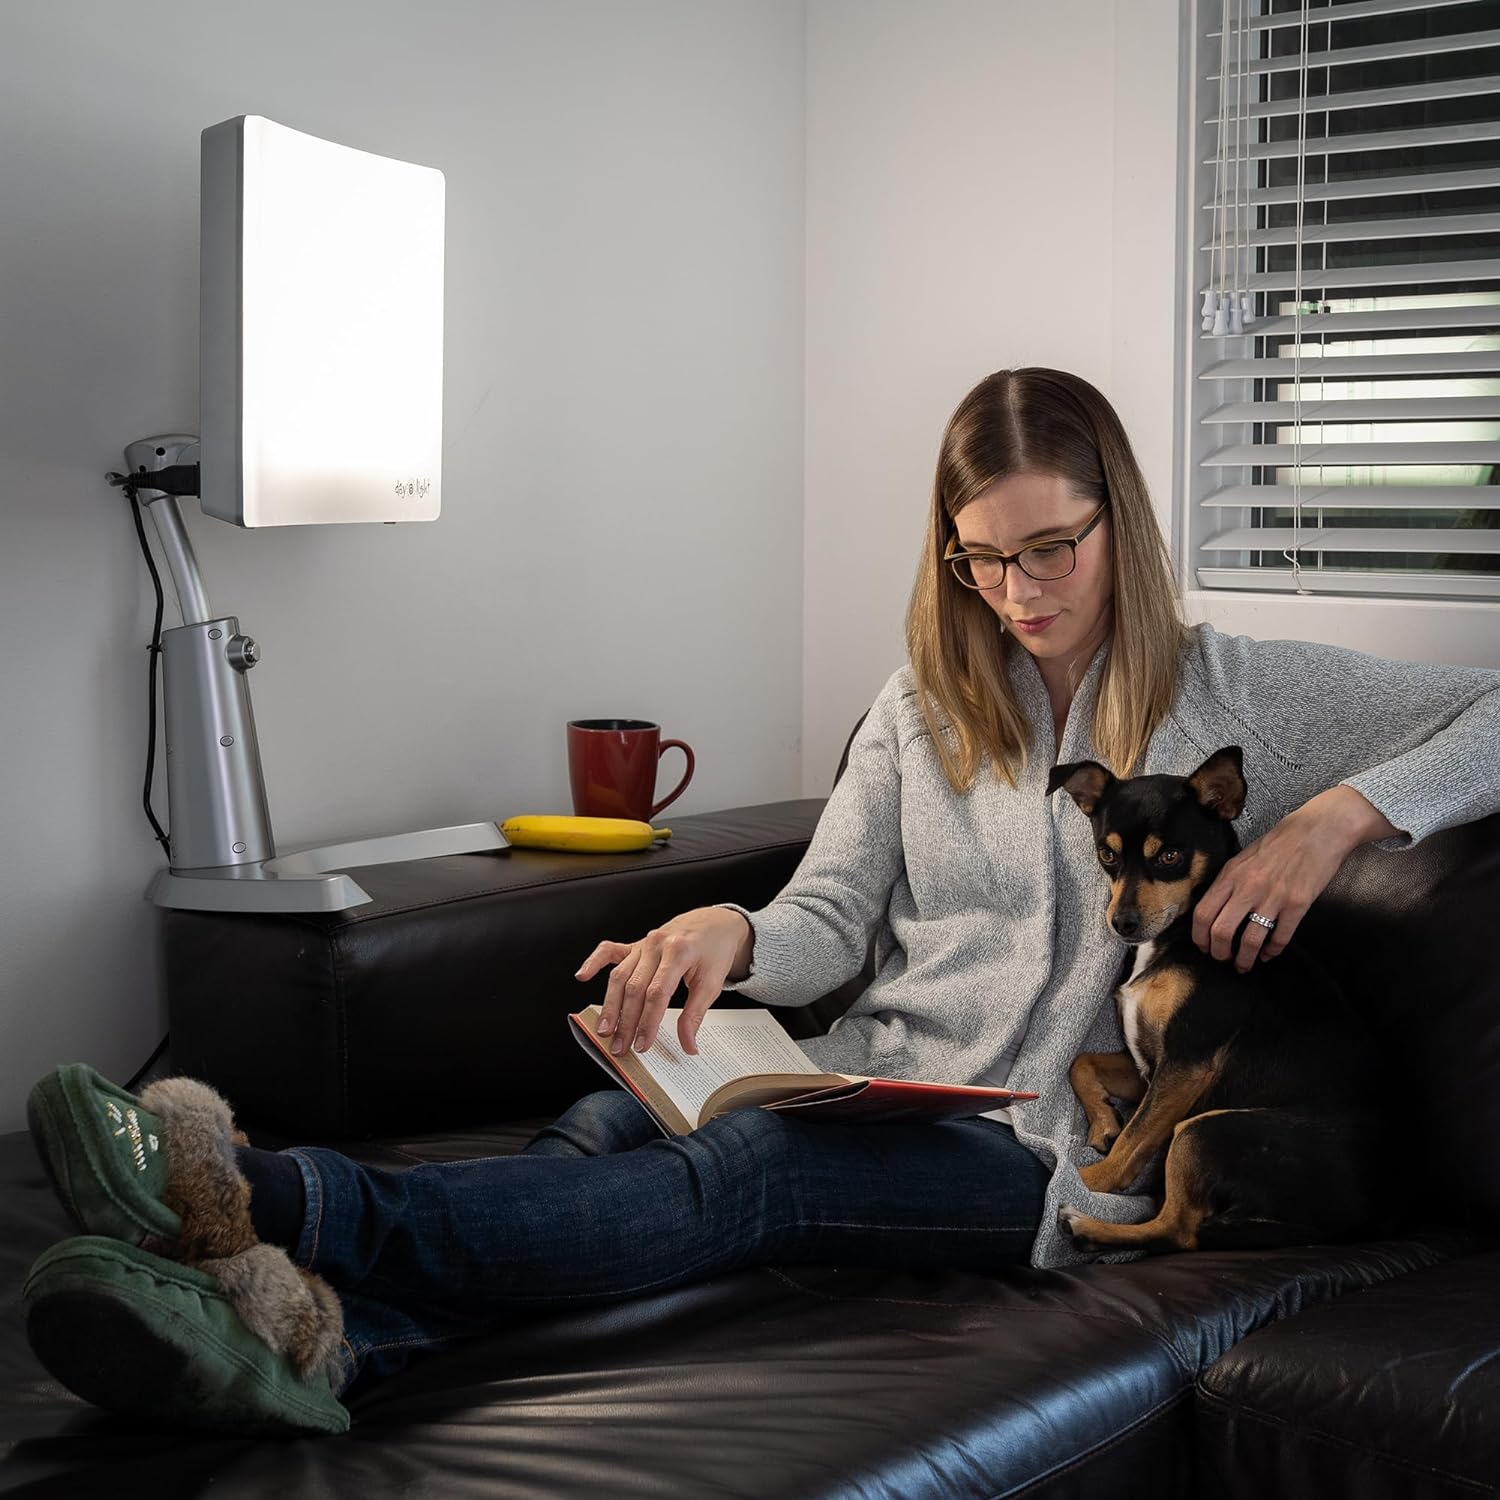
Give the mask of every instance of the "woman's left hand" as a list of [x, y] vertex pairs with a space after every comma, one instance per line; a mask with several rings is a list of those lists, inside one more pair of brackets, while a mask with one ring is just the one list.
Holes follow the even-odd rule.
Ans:
[[[1247, 973], [1258, 958], [1270, 960], [1286, 948], [1307, 911], [1363, 837], [1357, 836], [1349, 802], [1322, 794], [1304, 804], [1230, 859], [1195, 906], [1191, 934], [1196, 945], [1219, 961], [1231, 957], [1234, 934], [1252, 911], [1275, 920], [1274, 930], [1249, 922], [1234, 955], [1236, 970]], [[1365, 814], [1374, 811], [1360, 796]]]

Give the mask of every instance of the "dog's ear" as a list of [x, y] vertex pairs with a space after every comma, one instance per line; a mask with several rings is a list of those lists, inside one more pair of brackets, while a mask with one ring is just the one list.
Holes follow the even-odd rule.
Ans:
[[1246, 796], [1241, 746], [1228, 746], [1216, 751], [1186, 779], [1202, 806], [1229, 822], [1238, 817], [1243, 808]]
[[1099, 803], [1116, 780], [1109, 770], [1094, 760], [1055, 766], [1049, 772], [1047, 795], [1051, 796], [1061, 785], [1086, 815], [1092, 816]]

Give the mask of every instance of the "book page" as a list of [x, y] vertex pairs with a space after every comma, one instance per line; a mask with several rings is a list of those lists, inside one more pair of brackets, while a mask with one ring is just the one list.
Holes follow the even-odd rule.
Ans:
[[644, 1054], [633, 1054], [688, 1120], [696, 1124], [706, 1099], [723, 1084], [749, 1073], [821, 1073], [774, 1018], [766, 1011], [733, 1009], [707, 1012], [696, 1033], [697, 1056], [685, 1054], [679, 1044], [677, 1028], [681, 1007], [666, 1010], [651, 1046]]

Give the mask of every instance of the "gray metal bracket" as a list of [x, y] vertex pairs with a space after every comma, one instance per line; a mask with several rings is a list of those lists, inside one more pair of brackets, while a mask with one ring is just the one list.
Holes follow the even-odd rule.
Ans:
[[213, 615], [175, 494], [149, 487], [152, 471], [199, 462], [199, 441], [195, 435], [173, 434], [136, 441], [124, 449], [132, 483], [154, 524], [182, 611], [183, 626], [162, 632], [163, 687], [170, 832], [170, 869], [157, 873], [146, 893], [159, 906], [216, 911], [299, 912], [338, 911], [370, 902], [369, 894], [340, 869], [507, 848], [508, 841], [494, 822], [481, 822], [353, 841], [280, 855], [275, 849], [246, 674], [261, 660], [258, 644], [240, 631], [236, 617]]

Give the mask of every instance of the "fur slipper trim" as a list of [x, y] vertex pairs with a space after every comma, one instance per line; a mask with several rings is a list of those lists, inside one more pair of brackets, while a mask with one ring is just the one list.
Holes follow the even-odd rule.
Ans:
[[215, 1277], [242, 1323], [273, 1350], [287, 1358], [303, 1379], [336, 1374], [336, 1355], [343, 1332], [342, 1308], [336, 1294], [320, 1276], [296, 1266], [282, 1248], [260, 1243], [228, 1258], [201, 1261], [196, 1268]]
[[228, 1103], [209, 1086], [192, 1078], [174, 1077], [151, 1083], [140, 1095], [141, 1106], [162, 1120], [166, 1155], [166, 1184], [161, 1199], [183, 1222], [177, 1241], [163, 1248], [165, 1254], [190, 1263], [233, 1256], [258, 1243], [249, 1214], [250, 1187], [238, 1169], [234, 1151], [238, 1136]]

